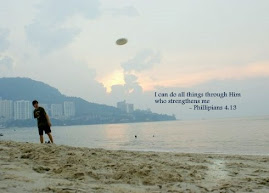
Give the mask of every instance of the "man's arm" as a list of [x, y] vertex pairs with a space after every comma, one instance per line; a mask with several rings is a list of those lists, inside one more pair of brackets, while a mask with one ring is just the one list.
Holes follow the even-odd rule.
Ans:
[[48, 115], [47, 114], [45, 115], [49, 126], [51, 126], [51, 123]]
[[34, 118], [37, 118], [35, 111], [33, 111], [33, 114]]

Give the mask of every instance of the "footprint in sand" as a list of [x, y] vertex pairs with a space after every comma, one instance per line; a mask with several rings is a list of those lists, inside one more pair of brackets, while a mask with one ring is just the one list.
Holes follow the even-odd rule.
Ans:
[[37, 166], [38, 167], [33, 167], [33, 170], [37, 172], [38, 173], [45, 173], [45, 172], [50, 170], [51, 169], [47, 167]]

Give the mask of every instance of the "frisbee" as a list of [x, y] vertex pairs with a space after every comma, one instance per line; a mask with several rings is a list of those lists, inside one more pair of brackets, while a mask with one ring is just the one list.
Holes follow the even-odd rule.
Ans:
[[116, 43], [118, 45], [123, 45], [127, 43], [129, 41], [125, 38], [121, 38], [117, 40]]

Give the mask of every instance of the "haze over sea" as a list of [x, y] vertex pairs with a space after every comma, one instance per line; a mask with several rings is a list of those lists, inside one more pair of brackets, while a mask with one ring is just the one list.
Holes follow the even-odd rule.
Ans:
[[[245, 154], [265, 155], [269, 155], [269, 117], [249, 117], [247, 118], [236, 118], [212, 120], [199, 120], [154, 122], [138, 123], [114, 124], [91, 125], [75, 126], [53, 126], [52, 131], [56, 144], [61, 144], [79, 147], [101, 148], [119, 150], [155, 151], [174, 152], [203, 153]], [[34, 142], [39, 143], [38, 129], [34, 127], [29, 128], [12, 128], [0, 129], [0, 133], [4, 135], [0, 139], [27, 142]], [[46, 141], [49, 139], [45, 136]]]

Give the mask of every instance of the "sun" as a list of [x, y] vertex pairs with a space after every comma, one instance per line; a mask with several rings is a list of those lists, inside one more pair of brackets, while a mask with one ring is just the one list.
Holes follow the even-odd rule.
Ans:
[[124, 72], [121, 70], [116, 70], [114, 71], [108, 75], [104, 77], [99, 80], [103, 84], [109, 94], [111, 91], [111, 87], [114, 85], [123, 85], [125, 84], [124, 77]]

